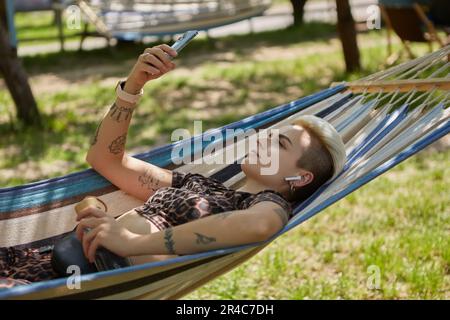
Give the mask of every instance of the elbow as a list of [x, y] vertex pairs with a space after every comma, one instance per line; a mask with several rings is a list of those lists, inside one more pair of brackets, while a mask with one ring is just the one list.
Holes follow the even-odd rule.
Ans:
[[91, 152], [88, 152], [86, 155], [85, 159], [88, 164], [92, 167], [94, 168], [96, 166], [96, 162], [94, 157]]
[[85, 157], [85, 161], [90, 164], [92, 165], [91, 162], [92, 161], [90, 153], [88, 152]]
[[280, 229], [278, 226], [270, 221], [260, 220], [256, 225], [255, 231], [254, 234], [254, 240], [258, 242], [261, 242], [269, 240], [272, 236], [276, 234]]
[[88, 152], [85, 158], [86, 161], [91, 167], [92, 168], [98, 171], [99, 170], [103, 167], [101, 164], [106, 162], [103, 159], [103, 162], [100, 156], [93, 154], [90, 152]]

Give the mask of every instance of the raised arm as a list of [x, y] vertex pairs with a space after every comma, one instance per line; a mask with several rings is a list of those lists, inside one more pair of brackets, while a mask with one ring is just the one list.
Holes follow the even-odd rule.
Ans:
[[[156, 166], [130, 156], [124, 152], [130, 122], [136, 105], [117, 98], [98, 126], [94, 136], [91, 141], [91, 145], [85, 160], [98, 172], [115, 185], [127, 193], [137, 198], [146, 201], [155, 190], [161, 187], [170, 186], [172, 177], [171, 171]], [[123, 88], [125, 92], [134, 95], [138, 94], [147, 82], [157, 78], [174, 69], [175, 65], [168, 58], [167, 53], [176, 57], [176, 52], [167, 45], [162, 45], [146, 49], [144, 53], [140, 55], [137, 61], [129, 75]]]
[[[86, 256], [93, 261], [97, 247], [102, 246], [117, 254], [122, 256], [190, 254], [239, 245], [259, 242], [267, 240], [287, 224], [289, 214], [280, 206], [274, 202], [264, 201], [257, 204], [246, 210], [231, 211], [206, 217], [184, 224], [158, 232], [145, 235], [134, 234], [122, 227], [113, 219], [109, 217], [99, 218], [90, 218], [82, 220], [77, 229], [77, 235], [82, 241]], [[93, 229], [86, 235], [82, 234], [85, 228]]]

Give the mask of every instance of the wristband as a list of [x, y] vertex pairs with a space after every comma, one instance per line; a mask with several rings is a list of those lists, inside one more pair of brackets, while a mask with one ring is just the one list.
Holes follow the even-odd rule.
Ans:
[[133, 104], [137, 103], [139, 101], [143, 94], [143, 89], [141, 89], [139, 93], [135, 95], [128, 93], [123, 90], [124, 84], [127, 82], [122, 80], [120, 81], [119, 81], [116, 87], [116, 93], [117, 97], [124, 101]]

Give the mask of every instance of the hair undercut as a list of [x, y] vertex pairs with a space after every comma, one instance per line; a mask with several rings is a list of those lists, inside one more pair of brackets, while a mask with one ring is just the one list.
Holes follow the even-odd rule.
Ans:
[[289, 196], [289, 200], [293, 202], [302, 202], [308, 198], [320, 187], [329, 180], [336, 177], [341, 171], [346, 161], [346, 156], [345, 147], [341, 137], [334, 127], [326, 121], [315, 116], [307, 115], [296, 119], [292, 124], [300, 126], [308, 133], [311, 142], [300, 158], [297, 162], [298, 167], [311, 172], [314, 176], [312, 182], [300, 188], [296, 188]]

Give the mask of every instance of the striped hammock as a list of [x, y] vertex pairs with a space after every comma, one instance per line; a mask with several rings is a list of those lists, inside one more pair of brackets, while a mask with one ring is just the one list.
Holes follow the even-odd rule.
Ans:
[[[341, 174], [324, 185], [306, 201], [294, 206], [295, 215], [281, 231], [265, 242], [245, 245], [181, 256], [167, 260], [81, 276], [81, 289], [69, 289], [65, 278], [19, 286], [0, 291], [0, 299], [101, 299], [172, 299], [181, 297], [249, 259], [282, 234], [290, 230], [448, 133], [450, 129], [449, 95], [450, 91], [449, 65], [450, 45], [438, 51], [355, 82], [341, 84], [192, 138], [151, 150], [135, 156], [159, 166], [185, 172], [194, 172], [213, 177], [232, 187], [237, 187], [244, 177], [238, 165], [190, 164], [176, 167], [171, 161], [172, 148], [188, 144], [198, 146], [189, 156], [201, 156], [203, 148], [222, 141], [205, 142], [207, 137], [229, 129], [249, 129], [276, 128], [287, 124], [301, 114], [314, 114], [331, 122], [341, 134], [345, 143], [348, 160]], [[112, 215], [117, 216], [143, 203], [119, 190], [94, 171], [90, 169], [64, 176], [15, 187], [0, 189], [0, 246], [37, 247], [53, 243], [75, 227], [74, 205], [88, 195], [95, 195], [107, 203]], [[208, 157], [221, 157], [225, 149]], [[236, 146], [227, 144], [228, 149]], [[226, 139], [234, 139], [227, 134]]]
[[77, 4], [87, 18], [95, 27], [98, 33], [109, 38], [115, 38], [121, 40], [140, 40], [145, 36], [166, 35], [182, 33], [189, 30], [206, 30], [262, 15], [271, 6], [271, 0], [182, 0], [112, 0], [108, 1], [96, 0], [87, 1], [83, 0], [77, 0]]

